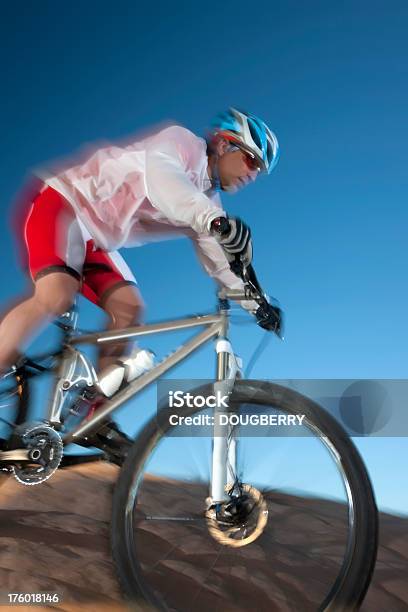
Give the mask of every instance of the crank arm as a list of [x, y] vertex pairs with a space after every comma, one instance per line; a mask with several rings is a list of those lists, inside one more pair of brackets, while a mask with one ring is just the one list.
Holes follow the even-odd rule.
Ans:
[[15, 461], [30, 461], [29, 453], [29, 449], [13, 449], [15, 450], [4, 451], [0, 451], [0, 462], [8, 461], [6, 462]]

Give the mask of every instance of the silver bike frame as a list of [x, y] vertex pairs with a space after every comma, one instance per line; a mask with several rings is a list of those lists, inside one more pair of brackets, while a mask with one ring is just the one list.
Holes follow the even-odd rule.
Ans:
[[[75, 442], [82, 438], [86, 439], [88, 434], [125, 402], [180, 362], [212, 338], [217, 338], [215, 345], [217, 363], [216, 380], [215, 386], [225, 395], [230, 393], [240, 368], [239, 361], [234, 354], [228, 338], [228, 307], [220, 309], [218, 314], [198, 316], [185, 319], [128, 328], [116, 331], [109, 331], [84, 335], [71, 336], [65, 346], [60, 360], [54, 388], [48, 408], [47, 421], [53, 426], [58, 427], [64, 402], [70, 389], [79, 383], [84, 382], [90, 387], [97, 383], [97, 375], [90, 360], [75, 347], [82, 344], [93, 344], [97, 346], [122, 340], [127, 340], [156, 333], [186, 329], [201, 326], [206, 328], [177, 349], [147, 372], [130, 383], [111, 399], [107, 399], [94, 416], [85, 423], [80, 424], [62, 438], [64, 445]], [[228, 499], [227, 485], [234, 482], [236, 465], [236, 442], [233, 429], [229, 426], [214, 426], [214, 433], [210, 495], [214, 503]], [[243, 292], [222, 289], [217, 296], [222, 300], [244, 300], [248, 298]], [[74, 378], [79, 361], [86, 373]], [[227, 408], [217, 408], [218, 413], [227, 412]], [[72, 331], [76, 326], [76, 317], [74, 317]]]

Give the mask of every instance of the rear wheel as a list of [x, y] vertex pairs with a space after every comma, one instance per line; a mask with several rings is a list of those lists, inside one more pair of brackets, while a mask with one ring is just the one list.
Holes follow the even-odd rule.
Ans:
[[[269, 423], [283, 417], [304, 415], [302, 427], [288, 435], [280, 426], [247, 431], [244, 424], [232, 428], [228, 442], [236, 444], [236, 468], [229, 471], [228, 500], [216, 506], [208, 505], [212, 456], [211, 431], [205, 432], [208, 436], [186, 434], [180, 427], [170, 426], [168, 409], [147, 424], [133, 446], [121, 471], [114, 494], [112, 528], [113, 555], [124, 592], [136, 607], [149, 605], [161, 610], [205, 610], [209, 608], [242, 611], [254, 608], [261, 610], [344, 611], [358, 610], [369, 585], [375, 562], [377, 547], [377, 512], [370, 480], [358, 451], [337, 422], [318, 405], [302, 395], [277, 385], [259, 381], [237, 381], [230, 399], [230, 409], [238, 417], [267, 415]], [[182, 415], [205, 416], [202, 409], [184, 407]], [[213, 387], [198, 389], [200, 395], [212, 395]]]
[[[12, 441], [12, 437], [15, 427], [26, 421], [29, 408], [30, 389], [29, 380], [23, 368], [13, 373], [0, 378], [0, 450], [6, 450]], [[7, 469], [5, 465], [0, 462], [0, 469], [2, 469], [3, 475], [6, 475]], [[0, 485], [5, 480], [0, 478]]]

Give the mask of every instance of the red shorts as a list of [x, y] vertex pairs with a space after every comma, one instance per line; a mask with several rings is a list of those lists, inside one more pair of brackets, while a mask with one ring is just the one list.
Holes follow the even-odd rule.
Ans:
[[100, 305], [113, 288], [123, 284], [136, 285], [134, 276], [118, 252], [106, 252], [95, 248], [93, 240], [84, 238], [84, 233], [72, 207], [62, 195], [51, 187], [45, 187], [32, 201], [19, 223], [19, 227], [23, 229], [23, 233], [25, 249], [23, 249], [24, 262], [34, 282], [48, 273], [65, 272], [81, 282], [80, 290], [83, 295], [96, 304]]

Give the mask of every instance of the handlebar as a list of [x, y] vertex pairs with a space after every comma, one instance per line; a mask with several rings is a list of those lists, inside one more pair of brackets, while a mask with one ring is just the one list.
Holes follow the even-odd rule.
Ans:
[[272, 306], [269, 300], [263, 291], [257, 278], [254, 270], [251, 265], [245, 266], [240, 262], [234, 262], [234, 268], [231, 267], [236, 275], [240, 277], [244, 284], [244, 291], [240, 290], [222, 289], [218, 292], [218, 297], [220, 301], [220, 305], [222, 309], [228, 308], [228, 299], [240, 301], [247, 300], [254, 301], [258, 306], [255, 315], [260, 326], [269, 331], [273, 331], [281, 339], [283, 339], [283, 323], [282, 312], [280, 308], [276, 306]]

